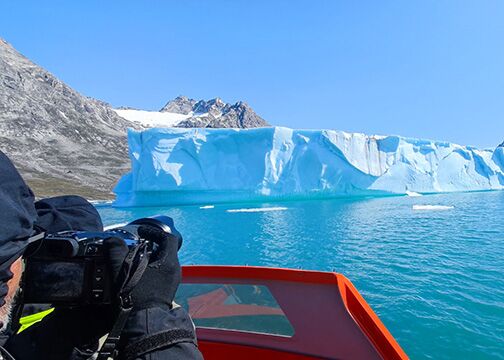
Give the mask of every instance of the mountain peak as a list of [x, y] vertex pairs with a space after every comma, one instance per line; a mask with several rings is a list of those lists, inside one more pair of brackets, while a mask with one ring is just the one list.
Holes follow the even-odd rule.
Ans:
[[159, 111], [163, 112], [167, 112], [187, 115], [192, 111], [194, 106], [198, 102], [185, 96], [179, 95], [175, 99], [168, 101], [164, 107]]
[[181, 95], [167, 102], [165, 106], [161, 109], [161, 113], [172, 113], [176, 114], [187, 115], [187, 117], [174, 126], [181, 127], [188, 127], [235, 128], [262, 127], [270, 125], [256, 113], [245, 101], [238, 101], [232, 105], [224, 101], [218, 97], [208, 100], [196, 100]]
[[204, 114], [208, 113], [215, 117], [219, 117], [228, 105], [219, 98], [215, 98], [207, 101], [203, 100], [198, 101], [193, 108], [193, 112], [196, 114]]
[[238, 101], [232, 106], [238, 109], [251, 110], [252, 110], [250, 106], [246, 102], [242, 101]]

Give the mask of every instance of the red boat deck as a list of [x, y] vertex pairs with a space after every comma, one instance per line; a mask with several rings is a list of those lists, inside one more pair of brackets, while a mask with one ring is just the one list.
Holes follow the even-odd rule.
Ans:
[[256, 267], [210, 266], [184, 266], [183, 271], [183, 282], [175, 300], [188, 309], [196, 325], [199, 345], [205, 359], [301, 359], [314, 358], [337, 359], [407, 359], [407, 356], [377, 316], [348, 279], [341, 274], [322, 272]]

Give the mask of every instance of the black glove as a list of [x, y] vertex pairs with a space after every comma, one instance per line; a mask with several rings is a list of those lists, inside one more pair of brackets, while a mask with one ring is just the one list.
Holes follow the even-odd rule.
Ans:
[[[133, 303], [134, 311], [155, 307], [166, 307], [170, 308], [181, 279], [181, 270], [178, 258], [178, 238], [159, 229], [149, 226], [141, 226], [138, 230], [139, 236], [153, 242], [158, 246], [152, 254], [147, 267], [142, 277], [131, 293]], [[104, 240], [104, 245], [113, 279], [117, 286], [121, 281], [122, 276], [121, 271], [124, 260], [129, 251], [124, 241], [119, 238], [109, 238]]]
[[[179, 245], [179, 238], [154, 227], [143, 226], [138, 229], [138, 234], [143, 238], [153, 242], [157, 245], [140, 280], [133, 289], [131, 293], [133, 308], [123, 329], [120, 341], [116, 348], [119, 352], [119, 359], [199, 359], [203, 359], [197, 347], [195, 329], [189, 314], [181, 307], [172, 307], [173, 300], [181, 279], [181, 270], [177, 253]], [[108, 256], [112, 274], [116, 284], [120, 287], [125, 277], [123, 263], [129, 252], [124, 240], [117, 238], [104, 239], [105, 252]]]

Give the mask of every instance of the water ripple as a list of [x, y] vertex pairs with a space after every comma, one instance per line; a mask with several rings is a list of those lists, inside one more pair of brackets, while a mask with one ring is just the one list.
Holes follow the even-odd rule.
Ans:
[[[250, 204], [217, 205], [210, 211], [201, 211], [198, 207], [160, 208], [148, 208], [121, 210], [104, 207], [98, 208], [106, 223], [119, 223], [139, 217], [160, 213], [172, 216], [184, 236], [184, 245], [180, 254], [183, 263], [266, 265], [340, 272], [349, 277], [378, 314], [412, 359], [504, 359], [504, 196], [504, 192], [450, 194], [408, 197], [290, 202], [283, 204], [261, 204], [263, 208], [287, 207], [287, 211], [228, 213], [229, 209], [258, 207]], [[449, 211], [415, 211], [412, 206], [425, 204], [452, 207]]]

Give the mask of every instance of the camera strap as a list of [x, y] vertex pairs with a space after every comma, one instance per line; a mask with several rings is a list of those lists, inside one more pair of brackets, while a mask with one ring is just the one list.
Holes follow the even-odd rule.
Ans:
[[140, 280], [147, 267], [149, 260], [149, 256], [147, 250], [147, 245], [143, 243], [130, 250], [124, 261], [121, 269], [121, 273], [124, 277], [119, 292], [118, 299], [119, 311], [114, 325], [108, 335], [98, 354], [97, 360], [106, 360], [110, 358], [114, 359], [117, 355], [116, 347], [119, 342], [122, 331], [133, 307], [131, 296], [131, 292]]

